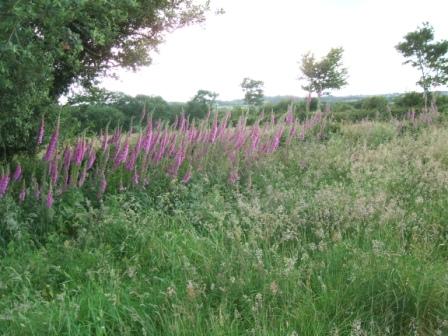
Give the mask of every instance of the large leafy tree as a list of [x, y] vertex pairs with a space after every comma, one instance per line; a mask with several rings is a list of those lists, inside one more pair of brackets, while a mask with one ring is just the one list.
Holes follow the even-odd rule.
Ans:
[[304, 81], [307, 83], [301, 87], [311, 94], [316, 93], [318, 100], [317, 105], [317, 109], [320, 110], [320, 102], [321, 98], [324, 94], [328, 94], [330, 89], [339, 89], [347, 84], [347, 69], [343, 67], [342, 60], [343, 48], [332, 48], [328, 53], [328, 54], [319, 60], [316, 59], [313, 53], [307, 53], [302, 57], [300, 69], [303, 75], [299, 79]]
[[251, 79], [246, 77], [242, 80], [241, 87], [245, 95], [244, 98], [245, 102], [250, 106], [258, 106], [263, 104], [264, 98], [264, 94], [263, 89], [264, 83], [263, 81]]
[[416, 83], [422, 87], [425, 107], [426, 109], [428, 105], [428, 98], [432, 87], [448, 84], [448, 40], [434, 41], [434, 29], [429, 23], [425, 22], [413, 32], [410, 32], [404, 36], [404, 40], [395, 47], [406, 59], [405, 64], [410, 64], [418, 69], [420, 73], [420, 78]]
[[98, 76], [118, 67], [134, 69], [151, 63], [151, 52], [163, 40], [165, 33], [183, 26], [203, 20], [208, 4], [194, 2], [194, 0], [41, 0], [29, 1], [1, 0], [0, 8], [0, 145], [10, 151], [26, 148], [36, 125], [36, 120], [48, 104], [56, 101], [74, 82], [86, 86], [91, 85]]
[[212, 109], [217, 97], [218, 97], [218, 93], [207, 90], [202, 89], [197, 91], [196, 95], [187, 103], [185, 110], [187, 116], [198, 119], [204, 118], [208, 112]]

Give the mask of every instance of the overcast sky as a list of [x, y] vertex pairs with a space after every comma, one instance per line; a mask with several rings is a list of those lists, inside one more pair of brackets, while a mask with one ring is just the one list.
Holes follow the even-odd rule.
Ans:
[[415, 90], [418, 73], [410, 65], [402, 65], [403, 59], [394, 48], [407, 32], [415, 30], [422, 22], [427, 21], [434, 27], [436, 39], [448, 39], [448, 0], [290, 0], [211, 0], [212, 8], [224, 8], [225, 15], [209, 15], [205, 23], [176, 31], [166, 36], [166, 40], [153, 55], [153, 64], [134, 73], [121, 71], [119, 80], [106, 79], [103, 85], [108, 89], [132, 94], [160, 95], [167, 101], [188, 101], [201, 88], [219, 93], [218, 99], [237, 99], [243, 96], [240, 85], [244, 77], [265, 81], [265, 95], [304, 95], [299, 82], [299, 61], [304, 53], [311, 51], [320, 57], [333, 47], [344, 47], [343, 61], [349, 72], [348, 85], [341, 90], [335, 91], [334, 95], [367, 94], [379, 94]]

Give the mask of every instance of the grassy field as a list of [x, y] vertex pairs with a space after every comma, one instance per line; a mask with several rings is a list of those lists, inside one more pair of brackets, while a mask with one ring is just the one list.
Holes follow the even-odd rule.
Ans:
[[257, 162], [238, 184], [229, 185], [216, 168], [193, 177], [188, 185], [163, 179], [152, 181], [148, 191], [132, 191], [106, 196], [100, 205], [92, 204], [79, 190], [69, 193], [51, 211], [51, 225], [46, 235], [36, 240], [28, 228], [38, 215], [23, 216], [17, 203], [5, 200], [2, 204], [3, 225], [9, 226], [14, 235], [6, 247], [0, 261], [0, 335], [343, 335], [448, 335], [448, 127], [436, 125], [418, 130], [397, 130], [393, 124], [364, 122], [343, 126], [326, 141], [306, 141], [278, 151], [272, 156]]

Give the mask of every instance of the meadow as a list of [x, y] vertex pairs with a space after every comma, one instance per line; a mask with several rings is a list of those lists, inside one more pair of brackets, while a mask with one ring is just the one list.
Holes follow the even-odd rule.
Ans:
[[434, 113], [408, 114], [404, 120], [347, 122], [335, 122], [330, 115], [320, 113], [302, 123], [289, 112], [280, 118], [267, 116], [248, 126], [243, 117], [235, 126], [212, 116], [197, 124], [180, 117], [173, 125], [157, 124], [145, 116], [132, 134], [115, 130], [96, 139], [82, 136], [63, 144], [57, 144], [56, 128], [49, 143], [34, 160], [20, 158], [8, 168], [3, 167], [1, 182], [9, 181], [0, 200], [1, 257], [0, 262], [0, 335], [427, 335], [448, 335], [448, 128], [443, 118]]

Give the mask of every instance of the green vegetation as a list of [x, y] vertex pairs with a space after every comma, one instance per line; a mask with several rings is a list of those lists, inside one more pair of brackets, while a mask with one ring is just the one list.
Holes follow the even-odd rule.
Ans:
[[425, 109], [428, 107], [428, 100], [431, 88], [447, 84], [448, 82], [448, 40], [443, 40], [438, 42], [434, 42], [434, 31], [431, 25], [426, 22], [415, 31], [409, 33], [404, 37], [404, 41], [399, 43], [396, 48], [407, 60], [403, 63], [410, 64], [420, 72], [420, 78], [417, 84], [422, 87], [423, 91]]
[[[397, 47], [410, 64], [421, 69], [423, 94], [412, 92], [397, 96], [375, 96], [352, 99], [324, 97], [329, 91], [346, 85], [347, 70], [342, 65], [342, 48], [333, 49], [318, 62], [311, 52], [303, 56], [301, 67], [309, 99], [286, 98], [264, 99], [263, 82], [245, 77], [241, 85], [246, 99], [227, 108], [216, 99], [219, 94], [201, 89], [187, 104], [166, 102], [162, 97], [142, 95], [134, 97], [97, 88], [95, 78], [116, 66], [132, 68], [151, 63], [149, 52], [161, 42], [164, 32], [202, 20], [209, 4], [197, 5], [191, 0], [68, 1], [46, 0], [27, 2], [7, 0], [0, 3], [0, 150], [0, 335], [26, 335], [351, 335], [448, 335], [448, 119], [448, 96], [431, 92], [432, 104], [428, 107], [429, 89], [447, 83], [447, 40], [435, 43], [429, 23], [408, 35]], [[64, 106], [55, 102], [73, 84], [79, 84], [85, 91], [70, 97]]]
[[218, 95], [217, 93], [206, 90], [198, 90], [195, 96], [186, 104], [185, 109], [185, 113], [188, 117], [192, 118], [199, 119], [205, 118], [208, 112], [212, 110], [216, 106], [214, 106], [216, 99]]
[[53, 103], [75, 83], [88, 87], [92, 86], [99, 75], [118, 67], [134, 69], [151, 63], [150, 51], [155, 49], [162, 40], [166, 32], [203, 20], [207, 6], [195, 4], [190, 0], [144, 0], [76, 1], [44, 0], [30, 1], [1, 0], [0, 5], [0, 144], [9, 154], [19, 151], [31, 150], [40, 117], [48, 109], [48, 105]]
[[[4, 335], [292, 335], [442, 335], [448, 332], [447, 240], [448, 132], [444, 124], [425, 127], [410, 123], [396, 126], [389, 123], [364, 122], [343, 125], [324, 142], [310, 139], [277, 151], [274, 155], [252, 164], [237, 184], [230, 184], [220, 172], [225, 162], [217, 156], [207, 170], [194, 176], [187, 185], [162, 175], [151, 180], [148, 189], [110, 193], [99, 203], [90, 201], [80, 190], [72, 190], [47, 213], [36, 214], [31, 208], [21, 207], [8, 196], [1, 201], [2, 228], [11, 238], [4, 247], [0, 267], [0, 329]], [[38, 232], [44, 225], [45, 235]]]
[[259, 106], [263, 104], [264, 99], [264, 95], [263, 90], [264, 83], [263, 81], [251, 79], [246, 77], [242, 80], [241, 87], [244, 93], [244, 100], [248, 106]]
[[320, 112], [320, 104], [321, 98], [324, 94], [328, 94], [327, 90], [334, 89], [339, 89], [347, 84], [347, 69], [343, 67], [342, 60], [343, 48], [332, 48], [327, 55], [318, 61], [315, 58], [314, 54], [309, 52], [302, 57], [300, 69], [303, 75], [300, 79], [306, 81], [306, 84], [301, 87], [309, 93], [310, 97], [313, 92], [317, 94], [317, 108]]

